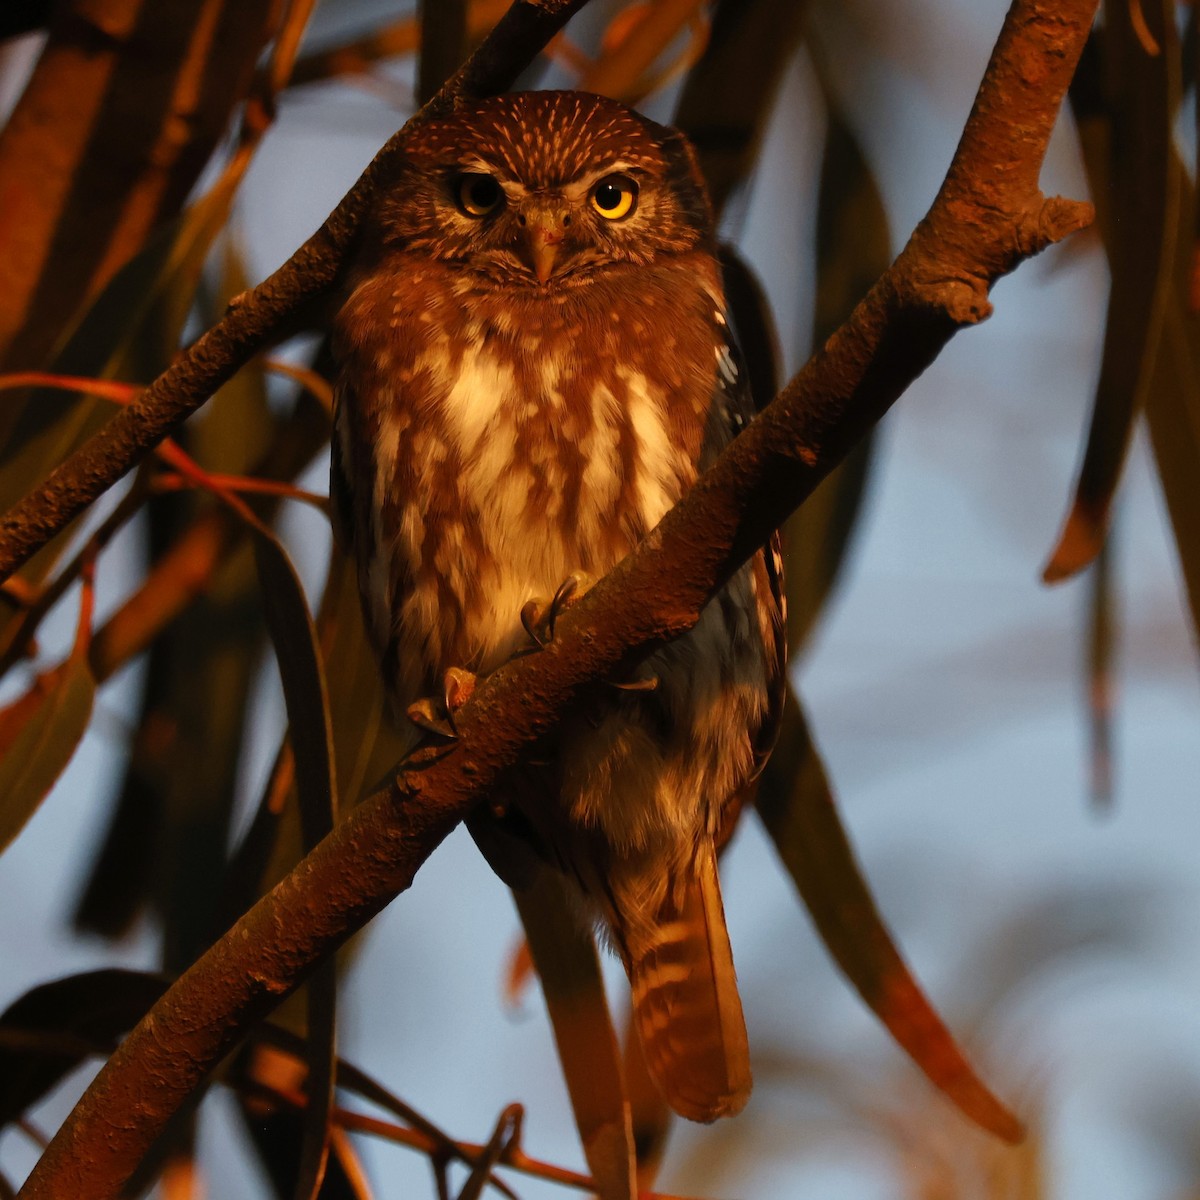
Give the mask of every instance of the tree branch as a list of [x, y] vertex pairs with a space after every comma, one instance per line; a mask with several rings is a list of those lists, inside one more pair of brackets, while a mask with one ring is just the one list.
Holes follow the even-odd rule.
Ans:
[[333, 287], [374, 193], [376, 181], [387, 173], [413, 124], [450, 111], [469, 98], [493, 94], [506, 88], [586, 0], [516, 0], [481, 46], [407, 126], [391, 138], [323, 224], [282, 267], [231, 306], [223, 320], [207, 332], [144, 392], [138, 401], [117, 413], [96, 435], [52, 472], [48, 479], [0, 518], [0, 583], [129, 470], [228, 379], [303, 307]]
[[838, 332], [635, 551], [560, 619], [554, 641], [541, 653], [515, 659], [486, 680], [457, 717], [460, 739], [451, 750], [413, 760], [388, 788], [363, 803], [175, 984], [102, 1070], [54, 1140], [19, 1195], [25, 1200], [77, 1195], [99, 1200], [115, 1196], [163, 1125], [251, 1025], [263, 1017], [328, 955], [410, 884], [421, 864], [468, 811], [597, 681], [623, 671], [651, 649], [689, 629], [710, 597], [928, 365], [957, 329], [987, 316], [989, 285], [1019, 262], [1090, 221], [1090, 205], [1042, 197], [1036, 181], [1056, 114], [1094, 16], [1097, 0], [1014, 0], [943, 188], [903, 252]]

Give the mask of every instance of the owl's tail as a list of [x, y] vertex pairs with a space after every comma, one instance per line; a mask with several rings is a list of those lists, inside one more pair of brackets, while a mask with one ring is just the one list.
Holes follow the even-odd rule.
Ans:
[[696, 875], [681, 894], [667, 897], [650, 929], [628, 940], [625, 947], [633, 998], [633, 1015], [648, 1070], [670, 1107], [688, 1119], [706, 1123], [742, 1110], [752, 1090], [747, 1037], [724, 914], [712, 845], [701, 852]]

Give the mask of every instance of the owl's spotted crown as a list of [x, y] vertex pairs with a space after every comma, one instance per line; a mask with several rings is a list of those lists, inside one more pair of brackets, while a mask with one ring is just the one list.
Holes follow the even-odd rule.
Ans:
[[669, 167], [672, 144], [684, 141], [678, 132], [652, 122], [618, 102], [587, 93], [564, 90], [501, 94], [476, 103], [445, 119], [432, 121], [421, 129], [409, 152], [412, 159], [430, 165], [450, 159], [465, 160], [474, 155], [531, 186], [556, 187], [572, 181], [584, 166], [612, 157], [657, 174]]

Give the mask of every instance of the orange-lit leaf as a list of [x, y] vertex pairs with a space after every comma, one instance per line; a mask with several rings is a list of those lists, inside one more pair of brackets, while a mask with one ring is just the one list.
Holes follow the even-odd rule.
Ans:
[[630, 1105], [633, 1136], [636, 1156], [636, 1174], [639, 1191], [646, 1192], [653, 1188], [660, 1166], [673, 1119], [673, 1115], [647, 1070], [640, 1040], [631, 1017], [627, 1022], [624, 1043], [624, 1078]]
[[586, 1158], [601, 1200], [634, 1200], [636, 1189], [630, 1111], [622, 1081], [621, 1056], [605, 995], [599, 959], [593, 936], [575, 921], [566, 883], [555, 871], [545, 868], [536, 871], [531, 886], [513, 892], [544, 994], [565, 1079]]
[[[1081, 139], [1094, 192], [1106, 191], [1107, 203], [1098, 204], [1101, 235], [1105, 240], [1112, 276], [1103, 355], [1086, 446], [1072, 503], [1056, 546], [1042, 574], [1047, 583], [1067, 579], [1094, 559], [1106, 534], [1113, 498], [1127, 454], [1135, 418], [1145, 402], [1152, 379], [1169, 294], [1178, 226], [1178, 157], [1173, 148], [1172, 126], [1181, 96], [1181, 66], [1173, 0], [1147, 0], [1144, 23], [1163, 52], [1151, 56], [1136, 33], [1129, 4], [1108, 4], [1103, 39], [1109, 112], [1081, 120]], [[1101, 123], [1099, 128], [1086, 129], [1086, 122]]]
[[72, 757], [89, 724], [96, 686], [88, 660], [94, 597], [90, 564], [84, 571], [75, 644], [67, 661], [37, 677], [25, 695], [0, 711], [0, 852], [8, 847], [40, 805]]
[[829, 782], [798, 703], [790, 694], [780, 742], [764, 774], [758, 798], [758, 811], [827, 948], [854, 987], [928, 1078], [974, 1122], [1007, 1141], [1020, 1140], [1022, 1124], [978, 1077], [903, 961], [877, 909], [839, 819]]

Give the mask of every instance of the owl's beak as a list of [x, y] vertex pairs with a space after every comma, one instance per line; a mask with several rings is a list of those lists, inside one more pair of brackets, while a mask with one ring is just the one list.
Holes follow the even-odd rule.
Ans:
[[544, 284], [551, 278], [565, 234], [565, 228], [570, 216], [562, 209], [542, 209], [527, 215], [524, 231], [530, 264], [539, 282]]

